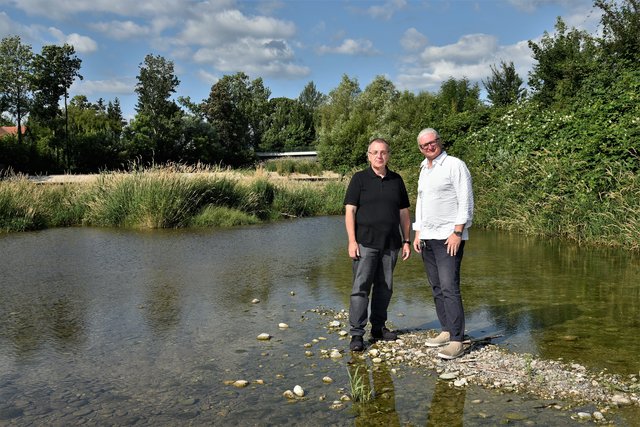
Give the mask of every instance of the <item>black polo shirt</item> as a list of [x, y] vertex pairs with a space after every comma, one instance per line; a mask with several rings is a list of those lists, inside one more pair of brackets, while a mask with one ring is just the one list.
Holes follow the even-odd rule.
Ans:
[[354, 174], [350, 182], [345, 195], [344, 204], [357, 206], [356, 217], [356, 240], [364, 246], [382, 250], [387, 249], [399, 249], [402, 245], [402, 238], [400, 228], [400, 210], [410, 206], [409, 199], [403, 179], [400, 175], [388, 169], [384, 178], [378, 177], [371, 167]]

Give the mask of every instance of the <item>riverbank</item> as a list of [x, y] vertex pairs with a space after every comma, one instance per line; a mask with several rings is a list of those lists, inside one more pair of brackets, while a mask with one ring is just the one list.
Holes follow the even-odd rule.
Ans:
[[[436, 330], [418, 331], [401, 331], [398, 340], [390, 342], [379, 341], [369, 346], [358, 357], [375, 365], [385, 365], [391, 368], [393, 373], [399, 376], [407, 375], [414, 368], [433, 372], [442, 380], [449, 381], [451, 388], [463, 388], [474, 385], [502, 393], [513, 393], [547, 400], [549, 409], [573, 411], [572, 418], [606, 424], [608, 415], [622, 407], [640, 407], [640, 373], [623, 376], [606, 372], [592, 372], [580, 364], [558, 360], [545, 360], [529, 354], [521, 354], [508, 351], [493, 343], [491, 339], [471, 339], [466, 343], [467, 351], [462, 357], [452, 360], [443, 360], [437, 356], [438, 349], [426, 346], [426, 340], [437, 335]], [[312, 311], [339, 322], [341, 326], [348, 325], [348, 314], [345, 310], [337, 311], [318, 308]], [[586, 405], [591, 405], [595, 408], [590, 412], [574, 409]], [[335, 324], [328, 323], [327, 330], [336, 329]]]
[[285, 218], [340, 214], [346, 185], [340, 175], [326, 172], [316, 176], [298, 173], [284, 175], [264, 170], [239, 171], [211, 168], [166, 167], [93, 175], [12, 176], [0, 181], [0, 232], [28, 231], [50, 228], [82, 225], [144, 229], [197, 227], [226, 227], [252, 224]]

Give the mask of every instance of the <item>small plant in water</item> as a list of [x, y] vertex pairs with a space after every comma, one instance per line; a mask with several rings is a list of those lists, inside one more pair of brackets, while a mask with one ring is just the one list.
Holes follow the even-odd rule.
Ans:
[[[360, 367], [356, 367], [353, 374], [349, 371], [348, 372], [350, 384], [351, 391], [351, 395], [354, 402], [361, 402], [365, 403], [372, 400], [372, 392], [367, 385], [364, 379], [364, 374], [360, 374]], [[366, 375], [366, 368], [365, 373]]]

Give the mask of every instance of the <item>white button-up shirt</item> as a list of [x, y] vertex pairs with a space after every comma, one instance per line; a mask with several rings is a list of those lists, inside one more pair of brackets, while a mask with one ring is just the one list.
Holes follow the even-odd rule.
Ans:
[[468, 240], [468, 229], [472, 223], [474, 202], [471, 176], [464, 162], [456, 157], [450, 156], [444, 150], [432, 163], [432, 167], [428, 169], [428, 159], [422, 161], [418, 184], [418, 194], [416, 203], [415, 220], [412, 227], [414, 231], [420, 231], [420, 239], [447, 239], [453, 232], [456, 224], [465, 224], [462, 239]]

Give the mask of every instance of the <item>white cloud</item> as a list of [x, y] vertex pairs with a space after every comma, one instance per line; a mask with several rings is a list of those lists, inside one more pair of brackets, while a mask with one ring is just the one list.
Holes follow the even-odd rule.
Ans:
[[204, 13], [186, 21], [183, 30], [179, 35], [177, 42], [185, 44], [192, 44], [204, 46], [216, 46], [222, 43], [227, 43], [243, 37], [264, 38], [281, 38], [285, 39], [294, 36], [296, 29], [294, 24], [290, 22], [262, 16], [248, 17], [237, 10], [226, 10], [221, 12], [209, 13]]
[[124, 40], [133, 39], [139, 37], [144, 37], [152, 33], [149, 27], [139, 25], [131, 20], [119, 21], [101, 22], [90, 24], [90, 27], [98, 31], [103, 33], [109, 37], [116, 40]]
[[414, 56], [406, 57], [396, 80], [397, 87], [402, 90], [416, 90], [437, 91], [443, 82], [451, 78], [460, 79], [467, 78], [471, 84], [478, 83], [482, 89], [482, 80], [486, 80], [491, 74], [491, 65], [499, 66], [501, 60], [507, 63], [513, 62], [516, 70], [525, 83], [527, 79], [527, 75], [533, 64], [533, 60], [527, 41], [521, 41], [512, 45], [498, 46], [494, 37], [481, 35], [462, 36], [457, 43], [439, 47], [428, 47], [418, 57]]
[[89, 37], [80, 35], [76, 33], [66, 35], [60, 30], [54, 27], [50, 27], [49, 30], [50, 34], [56, 38], [60, 44], [68, 44], [74, 47], [75, 51], [79, 53], [91, 53], [96, 51], [98, 47], [97, 43], [93, 39]]
[[110, 80], [81, 80], [83, 81], [76, 80], [70, 89], [71, 92], [77, 93], [81, 93], [88, 96], [102, 93], [113, 94], [130, 95], [134, 93], [135, 84], [135, 79], [112, 79]]
[[215, 84], [219, 81], [219, 77], [216, 75], [205, 70], [199, 69], [201, 70], [198, 70], [197, 74], [200, 80], [204, 82], [209, 86], [213, 86]]
[[341, 45], [333, 47], [324, 45], [318, 48], [317, 51], [320, 54], [336, 54], [360, 56], [371, 56], [376, 55], [379, 53], [373, 46], [371, 41], [364, 39], [357, 40], [351, 39], [345, 39]]
[[427, 44], [428, 40], [424, 35], [414, 28], [409, 28], [404, 34], [400, 42], [404, 49], [408, 51], [414, 51], [418, 50], [422, 48]]
[[392, 18], [395, 12], [405, 7], [407, 3], [406, 0], [390, 0], [380, 6], [376, 5], [369, 7], [365, 12], [373, 18], [388, 20]]
[[483, 34], [473, 34], [471, 35], [465, 35], [460, 38], [457, 43], [440, 47], [436, 46], [432, 47], [427, 47], [420, 55], [423, 61], [453, 60], [459, 62], [474, 62], [486, 57], [496, 51], [497, 47], [497, 40], [495, 36]]
[[285, 40], [266, 39], [262, 40], [246, 37], [232, 43], [228, 43], [214, 47], [204, 47], [197, 50], [193, 57], [196, 62], [211, 64], [217, 69], [226, 72], [244, 71], [248, 74], [276, 77], [299, 77], [308, 75], [310, 71], [308, 67], [297, 65], [292, 62], [294, 58], [294, 53]]

